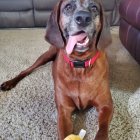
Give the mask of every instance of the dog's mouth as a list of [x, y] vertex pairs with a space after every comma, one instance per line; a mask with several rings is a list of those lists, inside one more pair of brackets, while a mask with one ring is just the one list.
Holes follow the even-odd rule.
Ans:
[[81, 31], [79, 32], [78, 32], [70, 36], [69, 35], [68, 41], [66, 46], [66, 50], [67, 54], [71, 54], [74, 50], [78, 52], [84, 52], [88, 50], [89, 49], [88, 44], [89, 46], [89, 38], [87, 34], [88, 33], [83, 32], [85, 31]]

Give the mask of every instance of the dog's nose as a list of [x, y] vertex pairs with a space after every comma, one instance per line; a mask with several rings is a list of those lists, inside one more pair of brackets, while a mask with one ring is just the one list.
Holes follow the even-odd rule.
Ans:
[[91, 23], [92, 19], [91, 13], [86, 11], [78, 11], [75, 15], [75, 20], [76, 24], [82, 27], [86, 27], [87, 26]]

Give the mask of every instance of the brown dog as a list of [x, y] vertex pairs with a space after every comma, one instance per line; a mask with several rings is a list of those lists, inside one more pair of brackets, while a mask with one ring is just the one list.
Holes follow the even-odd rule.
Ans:
[[73, 127], [71, 119], [72, 112], [77, 109], [81, 110], [86, 108], [96, 106], [98, 113], [99, 129], [97, 134], [94, 140], [108, 140], [108, 134], [109, 124], [111, 120], [113, 112], [113, 105], [109, 85], [109, 71], [108, 64], [105, 53], [103, 51], [99, 51], [97, 47], [104, 25], [103, 10], [99, 0], [60, 0], [56, 6], [50, 17], [47, 28], [46, 36], [45, 36], [48, 41], [52, 45], [49, 50], [39, 57], [37, 61], [30, 67], [26, 70], [22, 72], [15, 78], [6, 82], [1, 85], [1, 90], [9, 90], [14, 87], [15, 87], [18, 82], [26, 76], [30, 74], [34, 69], [50, 61], [53, 61], [53, 74], [55, 89], [55, 97], [58, 113], [58, 129], [59, 139], [62, 140], [67, 136], [73, 132]]

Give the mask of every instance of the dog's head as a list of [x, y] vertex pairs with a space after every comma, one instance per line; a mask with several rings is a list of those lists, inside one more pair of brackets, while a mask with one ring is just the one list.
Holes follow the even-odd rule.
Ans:
[[97, 47], [101, 34], [104, 24], [104, 22], [103, 9], [99, 0], [60, 0], [52, 12], [48, 22], [46, 36], [45, 36], [47, 41], [53, 45], [60, 48], [65, 47], [67, 54], [70, 54], [75, 51], [81, 53], [83, 53], [89, 50], [93, 47]]

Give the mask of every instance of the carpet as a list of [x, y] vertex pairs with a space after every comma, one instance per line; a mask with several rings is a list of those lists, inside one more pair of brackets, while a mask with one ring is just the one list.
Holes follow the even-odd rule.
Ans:
[[[0, 140], [57, 140], [57, 114], [56, 107], [54, 101], [54, 95], [53, 82], [51, 73], [52, 71], [51, 66], [51, 62], [34, 71], [31, 75], [30, 75], [20, 82], [15, 88], [10, 91], [4, 92], [0, 91]], [[112, 122], [111, 122], [109, 134], [110, 140], [139, 140], [140, 136], [140, 67], [130, 55], [120, 42], [118, 34], [118, 28], [112, 28], [111, 31], [113, 41], [111, 45], [106, 49], [108, 55], [110, 66], [110, 83], [112, 96], [114, 103], [114, 113]], [[18, 73], [31, 65], [41, 54], [47, 50], [49, 45], [44, 39], [45, 29], [27, 29], [21, 30], [16, 29], [14, 30], [0, 30], [0, 84], [4, 81], [12, 78], [18, 74]], [[75, 134], [77, 134], [81, 128], [85, 129], [87, 132], [85, 140], [93, 140], [94, 137], [98, 129], [97, 114], [95, 108], [94, 108], [77, 113], [73, 115], [74, 129]]]

